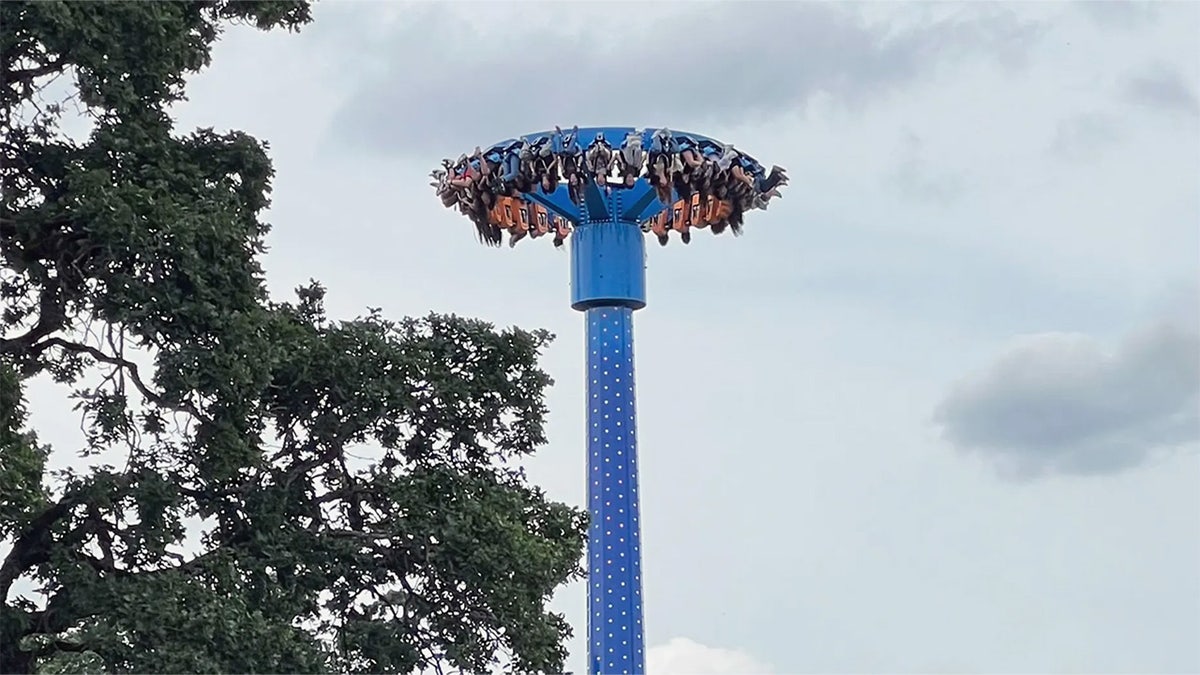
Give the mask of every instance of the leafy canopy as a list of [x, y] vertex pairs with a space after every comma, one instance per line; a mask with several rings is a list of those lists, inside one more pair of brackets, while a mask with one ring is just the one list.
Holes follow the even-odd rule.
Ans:
[[[311, 20], [307, 2], [221, 1], [193, 2], [0, 2], [0, 180], [0, 616], [0, 670], [7, 672], [406, 672], [442, 666], [477, 672], [503, 659], [510, 671], [560, 671], [569, 627], [546, 607], [551, 592], [580, 573], [585, 515], [546, 498], [512, 463], [544, 443], [544, 390], [552, 383], [537, 362], [550, 336], [445, 315], [389, 322], [376, 311], [354, 321], [333, 321], [324, 313], [319, 283], [300, 288], [292, 302], [270, 302], [260, 266], [272, 169], [263, 144], [241, 132], [175, 132], [168, 106], [183, 98], [185, 77], [205, 67], [223, 27], [235, 22], [295, 31]], [[51, 470], [51, 452], [29, 427], [25, 386], [34, 377], [52, 378], [71, 389], [85, 429], [88, 468]], [[92, 128], [78, 143], [61, 131], [65, 104], [82, 111]], [[63, 100], [46, 99], [55, 80], [71, 93]]]

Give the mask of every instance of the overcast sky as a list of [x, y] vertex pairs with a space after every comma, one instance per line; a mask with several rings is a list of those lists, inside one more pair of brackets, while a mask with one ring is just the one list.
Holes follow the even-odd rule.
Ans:
[[[277, 297], [313, 276], [328, 285], [330, 313], [348, 319], [374, 306], [393, 316], [450, 311], [559, 334], [544, 363], [552, 375], [550, 445], [530, 464], [531, 476], [561, 500], [584, 503], [583, 321], [568, 305], [567, 256], [542, 239], [499, 250], [481, 248], [467, 219], [440, 207], [425, 176], [443, 157], [552, 125], [667, 125], [713, 136], [790, 170], [791, 184], [768, 211], [749, 214], [744, 238], [698, 233], [690, 246], [649, 247], [649, 307], [636, 314], [646, 613], [651, 673], [842, 672], [1200, 672], [1200, 321], [1196, 283], [1200, 272], [1200, 4], [1048, 4], [558, 3], [426, 4], [331, 1], [318, 5], [315, 24], [299, 35], [230, 31], [180, 111], [181, 127], [240, 128], [270, 142], [277, 170], [267, 271]], [[582, 633], [585, 589], [574, 585], [555, 600]], [[34, 415], [46, 440], [55, 441], [53, 406]], [[583, 672], [584, 644], [574, 641], [571, 667]]]

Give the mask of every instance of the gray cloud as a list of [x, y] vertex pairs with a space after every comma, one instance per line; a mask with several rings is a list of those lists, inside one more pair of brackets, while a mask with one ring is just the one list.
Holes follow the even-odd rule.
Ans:
[[1144, 1], [1110, 0], [1092, 0], [1070, 3], [1071, 7], [1083, 13], [1099, 27], [1106, 29], [1136, 29], [1151, 23], [1159, 17], [1160, 3]]
[[1053, 473], [1084, 475], [1114, 472], [1140, 464], [1156, 452], [1176, 449], [1200, 439], [1200, 331], [1194, 325], [1162, 321], [1131, 336], [1113, 353], [1106, 353], [1094, 340], [1080, 335], [1046, 334], [1026, 338], [1002, 355], [987, 371], [973, 375], [956, 385], [936, 411], [935, 420], [942, 426], [945, 438], [961, 450], [977, 452], [996, 462], [1001, 471], [1013, 477], [1026, 478]]
[[1200, 102], [1192, 86], [1180, 75], [1178, 71], [1163, 64], [1157, 64], [1144, 68], [1141, 72], [1131, 76], [1125, 81], [1122, 92], [1124, 99], [1132, 103], [1173, 112], [1181, 112], [1190, 115], [1200, 115]]
[[926, 159], [925, 143], [921, 137], [910, 130], [904, 134], [899, 155], [899, 163], [889, 176], [891, 183], [904, 195], [914, 200], [946, 204], [960, 200], [969, 187], [964, 173], [942, 169]]
[[[463, 144], [487, 143], [560, 123], [657, 125], [666, 123], [682, 129], [707, 124], [738, 124], [804, 109], [814, 96], [824, 96], [853, 109], [926, 77], [938, 67], [978, 55], [1017, 67], [1042, 33], [1042, 25], [1019, 18], [1008, 9], [989, 4], [959, 7], [950, 18], [930, 19], [907, 15], [891, 22], [869, 22], [857, 6], [829, 3], [725, 2], [672, 5], [670, 17], [573, 26], [565, 21], [550, 31], [516, 23], [488, 23], [486, 32], [452, 17], [448, 11], [414, 12], [370, 53], [372, 59], [387, 59], [383, 66], [364, 66], [367, 74], [334, 123], [342, 142], [391, 154], [451, 153], [469, 149]], [[536, 5], [542, 16], [567, 12], [567, 5]], [[509, 14], [525, 16], [533, 5]]]
[[1105, 148], [1120, 139], [1121, 133], [1115, 121], [1111, 116], [1101, 113], [1082, 113], [1060, 121], [1057, 126], [1047, 151], [1052, 155], [1073, 161], [1090, 161], [1096, 159]]

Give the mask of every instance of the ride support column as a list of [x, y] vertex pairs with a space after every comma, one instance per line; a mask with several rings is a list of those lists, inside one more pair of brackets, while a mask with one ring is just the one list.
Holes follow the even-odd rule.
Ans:
[[[585, 217], [571, 236], [571, 307], [585, 313], [587, 360], [587, 473], [590, 522], [587, 558], [588, 582], [588, 672], [592, 675], [641, 675], [645, 673], [645, 646], [644, 642], [633, 332], [633, 312], [645, 306], [645, 239], [638, 225], [611, 217], [589, 221]], [[584, 213], [619, 213], [617, 199], [610, 198], [602, 210], [594, 192]]]
[[632, 336], [633, 310], [625, 307], [598, 307], [587, 310], [588, 382], [588, 503], [591, 516], [588, 550], [589, 623], [588, 630], [591, 673], [640, 675], [645, 672], [639, 505], [634, 361]]

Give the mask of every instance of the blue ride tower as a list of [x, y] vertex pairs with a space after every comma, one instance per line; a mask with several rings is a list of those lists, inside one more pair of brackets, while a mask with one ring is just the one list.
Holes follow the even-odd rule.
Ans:
[[587, 448], [588, 506], [591, 516], [588, 551], [588, 635], [590, 673], [644, 673], [644, 642], [638, 486], [633, 311], [646, 306], [645, 240], [639, 224], [621, 219], [622, 192], [600, 195], [598, 190], [588, 189], [579, 224], [571, 238], [571, 305], [586, 315]]
[[[706, 203], [667, 187], [672, 201], [665, 203], [641, 166], [632, 174], [625, 162], [626, 179], [611, 185], [605, 177], [586, 176], [566, 186], [566, 176], [555, 173], [549, 190], [537, 180], [536, 171], [554, 171], [570, 165], [571, 144], [564, 144], [562, 130], [532, 134], [496, 144], [472, 158], [464, 156], [455, 164], [446, 159], [435, 184], [447, 207], [457, 205], [472, 215], [483, 241], [497, 246], [505, 229], [517, 239], [557, 231], [556, 246], [570, 239], [570, 305], [586, 316], [587, 475], [590, 522], [587, 557], [588, 587], [588, 670], [591, 675], [642, 675], [645, 670], [633, 312], [646, 306], [646, 233], [654, 231], [663, 243], [670, 232], [689, 233], [689, 226], [704, 228], [706, 208], [723, 222], [735, 195]], [[688, 148], [712, 165], [712, 175], [732, 175], [752, 187], [742, 188], [733, 233], [740, 232], [740, 214], [748, 208], [765, 208], [766, 200], [752, 201], [756, 184], [761, 194], [786, 183], [786, 176], [776, 167], [769, 178], [755, 160], [705, 136], [662, 130], [607, 127], [570, 130], [570, 137], [578, 151], [622, 138], [621, 153], [631, 141], [640, 148], [667, 148], [674, 158]], [[525, 190], [481, 206], [471, 200], [497, 181], [521, 180], [525, 174]], [[452, 186], [447, 180], [472, 176], [470, 187]], [[483, 219], [496, 228], [489, 235]]]

